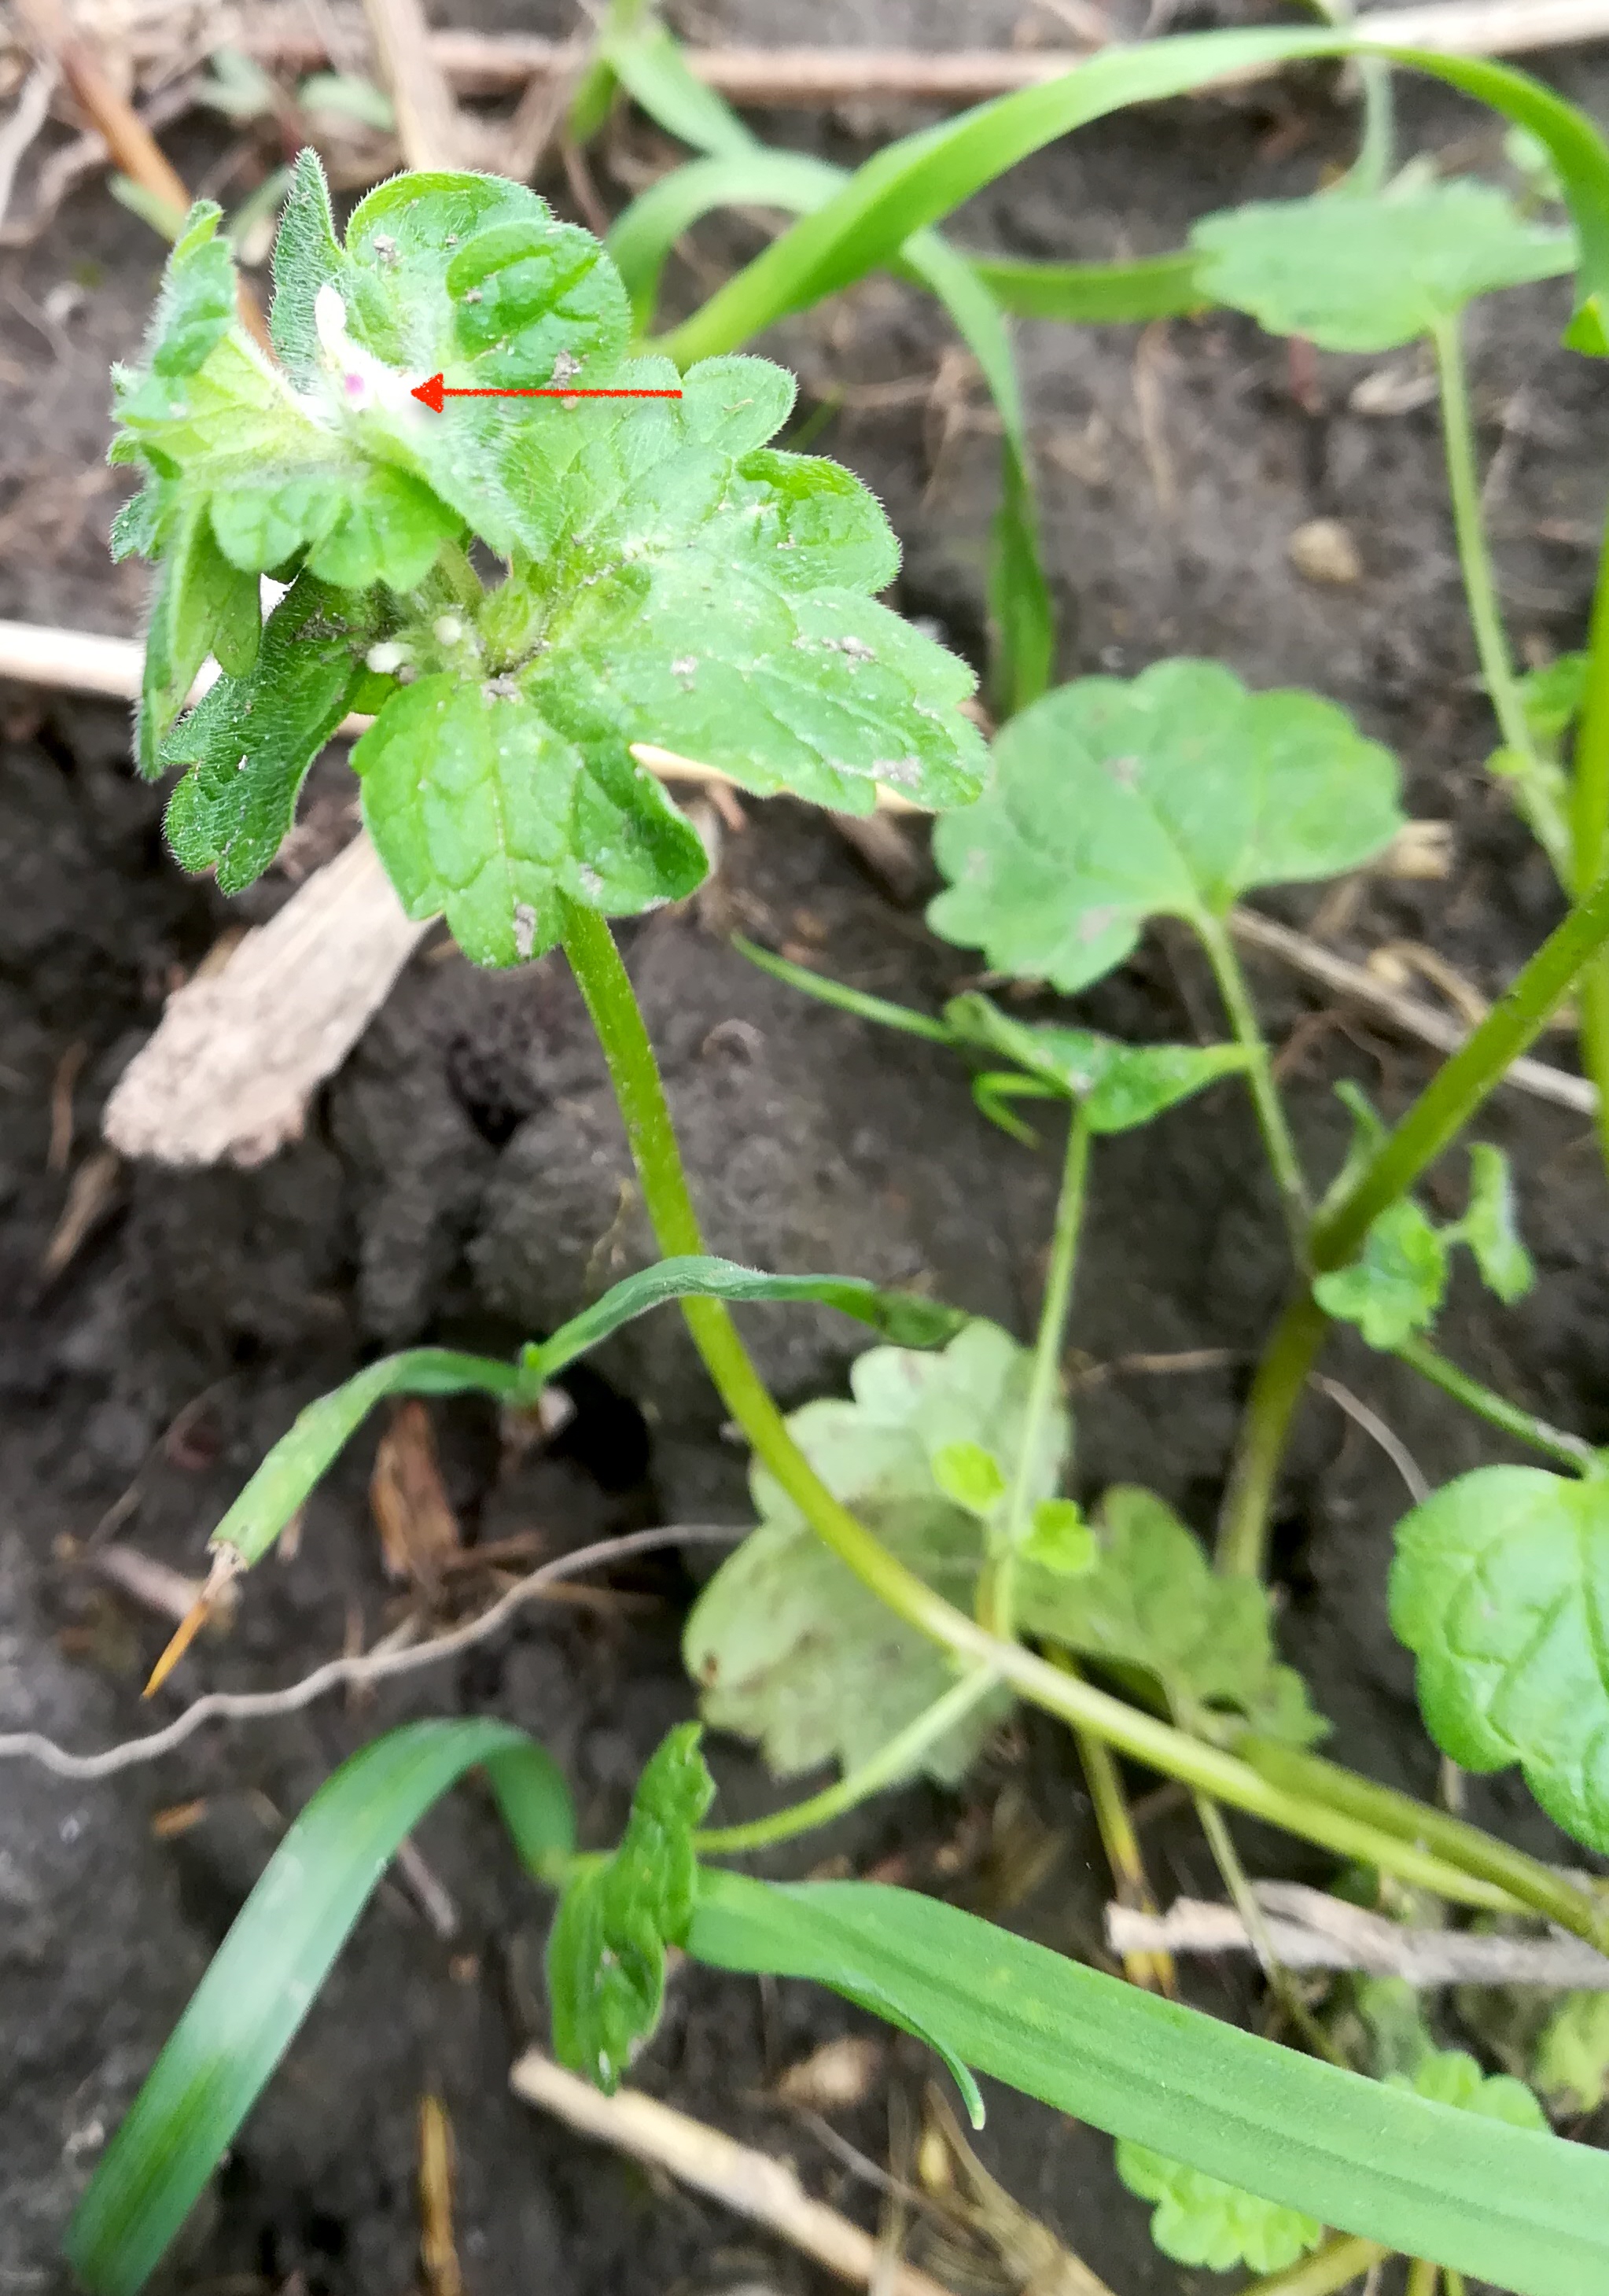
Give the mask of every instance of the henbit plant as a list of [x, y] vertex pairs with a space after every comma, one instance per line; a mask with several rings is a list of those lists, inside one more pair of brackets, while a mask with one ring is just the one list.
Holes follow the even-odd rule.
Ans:
[[[1358, 1149], [1316, 1211], [1223, 920], [1239, 890], [1354, 865], [1396, 827], [1393, 762], [1316, 697], [1250, 694], [1209, 664], [1051, 693], [1007, 729], [988, 792], [961, 667], [873, 601], [898, 563], [886, 523], [847, 473], [771, 447], [792, 386], [764, 362], [718, 354], [883, 261], [1023, 153], [1100, 112], [1249, 67], [1348, 50], [1343, 36], [1259, 32], [1159, 41], [906, 140], [845, 182], [669, 340], [674, 357], [631, 358], [626, 292], [599, 246], [520, 188], [482, 176], [405, 176], [369, 196], [339, 242], [315, 163], [298, 162], [276, 255], [275, 370], [241, 338], [215, 210], [196, 209], [174, 252], [143, 372], [119, 380], [120, 457], [144, 469], [118, 541], [162, 562], [139, 739], [145, 769], [187, 765], [169, 813], [180, 857], [239, 887], [272, 858], [311, 755], [348, 708], [379, 713], [354, 756], [374, 839], [413, 914], [443, 914], [478, 962], [510, 964], [562, 944], [597, 1024], [660, 1246], [670, 1256], [510, 1366], [424, 1349], [375, 1365], [304, 1415], [214, 1536], [221, 1571], [249, 1568], [380, 1394], [475, 1387], [519, 1401], [623, 1316], [673, 1296], [754, 1454], [759, 1529], [710, 1585], [688, 1632], [714, 1705], [789, 1767], [837, 1753], [841, 1782], [754, 1826], [698, 1833], [710, 1792], [692, 1736], [676, 1733], [647, 1769], [619, 1851], [580, 1857], [564, 1788], [543, 1754], [498, 1723], [423, 1723], [382, 1738], [335, 1775], [290, 1831], [106, 2156], [69, 2242], [92, 2288], [138, 2288], [284, 2050], [389, 1852], [456, 1775], [485, 1767], [527, 1866], [563, 1892], [549, 1971], [564, 2052], [608, 2084], [656, 2022], [668, 1944], [723, 1967], [814, 1977], [934, 2044], [977, 2110], [973, 2067], [1114, 2130], [1197, 2248], [1269, 2253], [1281, 2211], [1350, 2234], [1304, 2266], [1310, 2296], [1381, 2244], [1538, 2296], [1573, 2296], [1609, 2267], [1609, 2163], [1442, 2090], [1403, 2092], [1238, 2032], [911, 1893], [854, 1883], [777, 1888], [702, 1861], [796, 1833], [919, 1768], [955, 1775], [988, 1712], [1025, 1698], [1074, 1728], [1119, 1876], [1138, 1866], [1113, 1750], [1188, 1784], [1231, 1890], [1256, 1919], [1221, 1810], [1236, 1807], [1449, 1904], [1549, 1919], [1609, 1946], [1609, 1904], [1470, 1824], [1321, 1760], [1306, 1692], [1275, 1656], [1270, 1604], [1253, 1570], [1286, 1424], [1326, 1321], [1313, 1283], [1345, 1272], [1328, 1297], [1461, 1400], [1589, 1476], [1576, 1486], [1530, 1471], [1526, 1503], [1547, 1526], [1549, 1616], [1592, 1616], [1597, 1455], [1474, 1382], [1425, 1342], [1453, 1234], [1404, 1210], [1411, 1190], [1609, 939], [1609, 885], [1584, 876], [1575, 909], [1393, 1130], [1360, 1117]], [[899, 1021], [985, 1061], [979, 1103], [1020, 1134], [1019, 1099], [1065, 1103], [1068, 1144], [1036, 1344], [842, 1278], [764, 1276], [705, 1255], [648, 1037], [606, 921], [686, 893], [706, 866], [698, 843], [636, 754], [672, 747], [747, 785], [864, 809], [880, 781], [937, 810], [950, 889], [934, 921], [1033, 977], [1079, 986], [1121, 960], [1148, 914], [1184, 916], [1214, 963], [1234, 1043], [1146, 1048], [1015, 1021], [980, 996]], [[1239, 1073], [1249, 1083], [1295, 1247], [1299, 1287], [1252, 1396], [1225, 1577], [1150, 1493], [1109, 1491], [1090, 1521], [1059, 1492], [1068, 1438], [1058, 1384], [1092, 1142]], [[1586, 1636], [1570, 1650], [1572, 1736], [1538, 1714], [1512, 1613], [1472, 1652], [1459, 1619], [1491, 1563], [1455, 1484], [1405, 1530], [1395, 1600], [1421, 1654], [1430, 1718], [1472, 1764], [1522, 1761], [1548, 1804], [1609, 1848], [1609, 1791], [1593, 1767], [1593, 1720], [1609, 1703]], [[1571, 200], [1582, 262], [1574, 341], [1600, 351], [1609, 268], [1609, 152], [1580, 114], [1515, 72], [1406, 53], [1536, 133]], [[846, 1307], [892, 1341], [857, 1366], [854, 1400], [780, 1418], [748, 1360], [724, 1300], [794, 1297]], [[467, 403], [427, 415], [412, 387], [441, 369], [455, 382], [628, 384], [683, 394], [649, 406]], [[1486, 1155], [1460, 1234], [1501, 1292], [1523, 1279], [1502, 1175]], [[891, 1658], [875, 1715], [822, 1699], [832, 1637], [877, 1631]], [[1599, 604], [1576, 773], [1601, 743], [1609, 790], [1609, 603]], [[187, 717], [184, 698], [208, 652], [226, 675]], [[260, 631], [255, 586], [264, 573], [289, 586]], [[467, 554], [477, 542], [507, 569], [487, 589]], [[608, 68], [638, 70], [640, 24]]]

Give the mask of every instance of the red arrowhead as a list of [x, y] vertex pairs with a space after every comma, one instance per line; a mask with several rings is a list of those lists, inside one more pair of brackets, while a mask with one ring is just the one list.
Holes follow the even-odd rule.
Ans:
[[437, 373], [424, 382], [413, 389], [411, 395], [437, 414], [443, 412], [445, 378], [443, 373]]

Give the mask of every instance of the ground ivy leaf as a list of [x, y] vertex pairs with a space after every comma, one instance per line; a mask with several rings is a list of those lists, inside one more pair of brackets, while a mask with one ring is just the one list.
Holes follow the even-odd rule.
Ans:
[[1509, 1164], [1502, 1151], [1488, 1143], [1472, 1144], [1470, 1193], [1467, 1211], [1454, 1233], [1470, 1247], [1486, 1286], [1507, 1303], [1513, 1303], [1530, 1291], [1536, 1278], [1533, 1264], [1519, 1234]]
[[192, 873], [216, 867], [218, 888], [228, 894], [243, 890], [268, 867], [292, 821], [298, 794], [310, 762], [340, 722], [363, 676], [365, 630], [349, 594], [339, 597], [305, 574], [288, 591], [264, 627], [255, 666], [246, 678], [221, 678], [175, 731], [163, 752], [163, 762], [191, 767], [169, 802], [165, 827], [180, 864]]
[[1355, 866], [1383, 848], [1401, 826], [1395, 762], [1385, 750], [1362, 738], [1344, 711], [1314, 695], [1293, 691], [1251, 693], [1223, 667], [1181, 659], [1156, 665], [1131, 682], [1095, 676], [1062, 687], [1014, 718], [994, 743], [994, 781], [977, 803], [938, 824], [934, 851], [950, 886], [929, 906], [929, 922], [945, 939], [985, 949], [992, 966], [1074, 991], [1108, 972], [1131, 952], [1146, 918], [1164, 913], [1210, 926], [1244, 892], [1261, 884], [1317, 879]]
[[1302, 2212], [1255, 2196], [1129, 2140], [1118, 2141], [1115, 2162], [1123, 2183], [1139, 2198], [1156, 2203], [1151, 2221], [1151, 2237], [1161, 2252], [1177, 2262], [1221, 2272], [1241, 2264], [1261, 2274], [1284, 2270], [1319, 2245], [1325, 2227]]
[[1482, 183], [1412, 181], [1372, 195], [1333, 193], [1286, 202], [1254, 203], [1198, 222], [1190, 235], [1201, 258], [1196, 276], [1205, 297], [1250, 313], [1271, 334], [1303, 336], [1327, 350], [1376, 353], [1413, 341], [1484, 292], [1571, 272], [1579, 258], [1574, 235], [1527, 220], [1503, 192]]
[[1560, 1997], [1538, 2039], [1532, 2069], [1535, 2083], [1557, 2112], [1580, 2115], [1597, 2111], [1609, 2095], [1609, 1992], [1576, 1991]]
[[714, 1797], [714, 1786], [699, 1751], [699, 1726], [684, 1725], [670, 1733], [642, 1770], [621, 1844], [612, 1857], [568, 1883], [550, 1936], [546, 1964], [555, 2055], [569, 2068], [587, 2075], [608, 2094], [614, 2094], [634, 2046], [656, 2030], [663, 2003], [666, 1947], [683, 1944], [692, 1916], [697, 1870], [692, 1834]]
[[952, 1000], [944, 1008], [944, 1020], [960, 1041], [1012, 1060], [1019, 1068], [1082, 1103], [1091, 1131], [1108, 1135], [1138, 1127], [1223, 1076], [1244, 1070], [1246, 1056], [1239, 1046], [1132, 1046], [1090, 1031], [1018, 1021], [980, 994], [969, 993]]
[[1485, 2076], [1476, 2060], [1465, 2051], [1431, 2049], [1410, 2073], [1400, 2072], [1387, 2075], [1387, 2085], [1415, 2093], [1430, 2100], [1503, 2121], [1514, 2127], [1547, 2133], [1548, 2122], [1536, 2097], [1523, 2081], [1506, 2074]]
[[542, 954], [560, 938], [563, 897], [610, 914], [633, 914], [692, 890], [707, 866], [698, 836], [653, 779], [619, 748], [602, 743], [581, 751], [526, 700], [438, 673], [395, 693], [354, 750], [352, 764], [362, 778], [364, 819], [409, 914], [422, 918], [444, 912], [461, 948], [475, 963], [505, 966]]
[[1136, 1486], [1108, 1489], [1097, 1513], [1098, 1557], [1092, 1569], [1072, 1577], [1035, 1565], [1030, 1554], [1018, 1570], [1017, 1603], [1023, 1627], [1086, 1657], [1141, 1669], [1155, 1678], [1182, 1720], [1198, 1726], [1215, 1710], [1229, 1709], [1247, 1718], [1262, 1734], [1303, 1747], [1325, 1735], [1327, 1726], [1311, 1708], [1300, 1676], [1276, 1658], [1267, 1589], [1252, 1581], [1218, 1576], [1195, 1537], [1160, 1499]]
[[1466, 1768], [1484, 1774], [1518, 1762], [1537, 1800], [1563, 1829], [1590, 1848], [1609, 1853], [1609, 1480], [1572, 1480], [1540, 1469], [1497, 1465], [1462, 1476], [1438, 1490], [1399, 1523], [1390, 1582], [1391, 1622], [1399, 1639], [1417, 1656], [1418, 1702], [1436, 1744]]
[[[874, 1753], [952, 1685], [955, 1675], [942, 1652], [894, 1618], [818, 1539], [796, 1508], [762, 1467], [750, 1472], [760, 1525], [718, 1571], [696, 1603], [685, 1630], [684, 1656], [709, 1725], [759, 1740], [772, 1772], [785, 1777], [836, 1759], [848, 1771]], [[1013, 1460], [1031, 1369], [1030, 1355], [994, 1324], [972, 1322], [939, 1354], [878, 1347], [860, 1356], [849, 1374], [854, 1400], [813, 1402], [790, 1416], [789, 1430], [824, 1480], [895, 1554], [952, 1601], [969, 1610], [983, 1559], [984, 1530], [976, 1516], [943, 1492], [935, 1462], [964, 1444]], [[1003, 1694], [984, 1702], [953, 1733], [926, 1751], [923, 1769], [945, 1783], [960, 1778], [1009, 1702]], [[1030, 1480], [1035, 1498], [1053, 1492], [1069, 1440], [1066, 1415], [1055, 1414]]]
[[354, 211], [347, 226], [344, 249], [357, 304], [352, 316], [354, 336], [388, 364], [429, 375], [455, 357], [454, 307], [447, 284], [448, 268], [476, 235], [510, 224], [534, 228], [569, 229], [553, 224], [550, 208], [534, 191], [499, 176], [448, 171], [416, 171], [394, 176], [368, 193]]
[[1411, 1199], [1401, 1199], [1386, 1209], [1369, 1227], [1359, 1259], [1349, 1266], [1317, 1277], [1312, 1287], [1315, 1299], [1327, 1314], [1359, 1326], [1369, 1346], [1388, 1350], [1433, 1323], [1444, 1296], [1448, 1272], [1447, 1240]]

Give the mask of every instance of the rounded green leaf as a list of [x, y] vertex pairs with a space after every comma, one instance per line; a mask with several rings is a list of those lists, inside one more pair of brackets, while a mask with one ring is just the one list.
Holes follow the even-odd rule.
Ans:
[[479, 964], [507, 965], [527, 961], [555, 945], [562, 931], [561, 896], [610, 914], [633, 914], [692, 891], [706, 870], [706, 857], [696, 833], [654, 780], [616, 745], [598, 744], [584, 754], [516, 694], [442, 673], [424, 677], [393, 696], [353, 751], [352, 764], [362, 778], [364, 819], [409, 914], [421, 918], [444, 913], [461, 949]]
[[476, 383], [539, 386], [568, 381], [591, 382], [608, 373], [625, 352], [630, 332], [629, 306], [618, 273], [594, 236], [578, 226], [527, 218], [479, 233], [453, 255], [445, 274], [457, 348], [475, 365]]
[[1417, 1693], [1427, 1726], [1440, 1748], [1466, 1768], [1484, 1773], [1518, 1763], [1536, 1800], [1564, 1831], [1592, 1849], [1609, 1853], [1609, 1480], [1571, 1480], [1539, 1468], [1498, 1466], [1475, 1471], [1443, 1487], [1399, 1523], [1389, 1587], [1392, 1629], [1417, 1659]]
[[1505, 193], [1482, 183], [1417, 183], [1370, 196], [1340, 191], [1299, 201], [1253, 204], [1199, 221], [1190, 235], [1199, 258], [1196, 281], [1205, 298], [1250, 313], [1271, 334], [1304, 336], [1324, 349], [1358, 353], [1384, 351], [1416, 340], [1486, 291], [1572, 272], [1578, 258], [1574, 234], [1525, 219]]
[[1138, 2197], [1155, 2203], [1150, 2229], [1156, 2248], [1174, 2261], [1221, 2272], [1242, 2264], [1261, 2274], [1282, 2270], [1315, 2248], [1323, 2237], [1323, 2226], [1307, 2214], [1263, 2199], [1126, 2139], [1116, 2146], [1115, 2165], [1124, 2185]]
[[445, 542], [459, 529], [459, 521], [423, 482], [388, 464], [375, 464], [336, 504], [336, 515], [307, 561], [310, 572], [338, 587], [363, 590], [382, 581], [394, 591], [407, 592], [424, 580]]
[[1395, 761], [1333, 704], [1300, 691], [1250, 693], [1227, 668], [1182, 659], [1156, 665], [1131, 682], [1096, 676], [1062, 687], [1015, 718], [995, 742], [993, 783], [977, 803], [938, 824], [934, 851], [950, 887], [930, 905], [929, 922], [944, 939], [984, 949], [994, 968], [1074, 991], [1109, 971], [1132, 950], [1147, 917], [1169, 913], [1210, 927], [1244, 891], [1261, 884], [1319, 879], [1358, 865], [1383, 848], [1401, 826]]
[[1448, 1273], [1447, 1242], [1412, 1199], [1401, 1199], [1381, 1214], [1369, 1228], [1358, 1261], [1316, 1278], [1313, 1295], [1326, 1314], [1358, 1325], [1370, 1347], [1389, 1349], [1433, 1324], [1444, 1294]]
[[105, 2154], [69, 2227], [65, 2249], [75, 2271], [93, 2296], [135, 2296], [174, 2237], [306, 2016], [337, 1955], [398, 1846], [438, 1798], [472, 1767], [485, 1767], [523, 1860], [533, 1872], [574, 1847], [574, 1817], [564, 1778], [542, 1750], [514, 1726], [490, 1719], [415, 1721], [372, 1742], [337, 1771], [294, 1821], [228, 1934]]

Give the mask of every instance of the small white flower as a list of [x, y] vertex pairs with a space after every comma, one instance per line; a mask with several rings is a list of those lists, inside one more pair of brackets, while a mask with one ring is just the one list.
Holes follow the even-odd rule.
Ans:
[[351, 414], [379, 412], [412, 422], [421, 415], [421, 406], [412, 397], [414, 378], [388, 366], [352, 340], [348, 333], [347, 308], [338, 288], [327, 282], [317, 290], [314, 304], [314, 324], [325, 369], [333, 383], [338, 412]]

